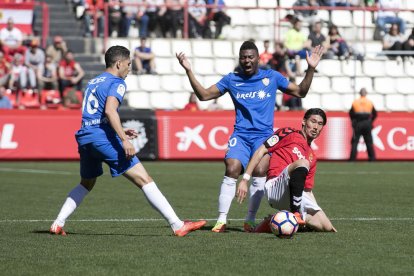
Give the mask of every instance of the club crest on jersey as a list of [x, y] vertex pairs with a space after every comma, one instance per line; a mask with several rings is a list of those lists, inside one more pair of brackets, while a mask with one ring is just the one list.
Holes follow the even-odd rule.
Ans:
[[276, 135], [274, 135], [267, 140], [267, 144], [271, 147], [273, 147], [275, 145], [279, 142], [279, 137]]
[[263, 84], [266, 86], [268, 86], [270, 82], [269, 78], [265, 78], [263, 79], [262, 80]]
[[117, 93], [121, 95], [123, 98], [126, 88], [125, 90], [125, 86], [123, 84], [119, 84], [118, 88], [117, 89]]
[[311, 163], [313, 160], [313, 155], [314, 154], [310, 153], [308, 159]]

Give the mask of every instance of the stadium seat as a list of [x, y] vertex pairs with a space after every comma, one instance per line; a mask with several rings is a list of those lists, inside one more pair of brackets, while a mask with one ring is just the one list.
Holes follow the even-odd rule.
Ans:
[[407, 94], [412, 94], [414, 95], [413, 81], [411, 78], [407, 78], [407, 77], [405, 78], [397, 78], [396, 81], [396, 89], [398, 93]]
[[373, 87], [371, 78], [367, 77], [356, 77], [355, 80], [355, 90], [358, 94], [361, 88], [367, 88], [365, 89], [369, 92], [367, 93], [373, 92]]
[[[193, 88], [191, 86], [190, 81], [189, 81], [187, 76], [185, 75], [186, 76], [182, 76], [181, 79], [182, 86], [184, 91], [193, 92]], [[203, 77], [199, 75], [195, 75], [196, 79], [202, 84], [204, 83], [204, 77]]]
[[395, 93], [396, 91], [396, 86], [395, 82], [393, 78], [387, 78], [374, 78], [374, 89], [376, 92], [377, 93], [384, 94]]
[[224, 28], [222, 32], [221, 36], [226, 38], [226, 40], [237, 40], [245, 37], [245, 35], [246, 31], [244, 26], [231, 26], [231, 28]]
[[406, 111], [407, 109], [405, 101], [405, 96], [400, 94], [387, 94], [389, 95], [385, 95], [385, 101], [387, 110], [392, 111]]
[[370, 11], [366, 11], [357, 10], [353, 11], [353, 24], [358, 27], [373, 27], [374, 25], [372, 21], [372, 16]]
[[394, 60], [386, 60], [385, 63], [385, 70], [387, 75], [393, 77], [402, 77], [406, 76], [404, 69], [404, 63], [402, 62], [398, 62]]
[[322, 94], [331, 92], [331, 88], [330, 79], [327, 77], [314, 77], [311, 84], [311, 91], [315, 93], [322, 93]]
[[174, 57], [176, 53], [184, 52], [187, 57], [192, 57], [193, 55], [191, 44], [190, 40], [174, 39], [176, 40], [172, 40], [172, 54]]
[[185, 105], [189, 102], [190, 93], [186, 92], [176, 92], [171, 94], [172, 100], [172, 104], [174, 109], [183, 109]]
[[132, 74], [128, 75], [126, 79], [125, 80], [127, 91], [135, 90], [139, 90], [139, 84], [138, 86], [139, 81], [139, 77], [136, 75], [130, 75]]
[[172, 62], [178, 62], [175, 57], [168, 57], [170, 58], [164, 57], [157, 57], [154, 59], [155, 63], [155, 69], [158, 74], [169, 74], [172, 72], [171, 65]]
[[[414, 24], [414, 15], [412, 11], [400, 11], [402, 12], [398, 12], [398, 17], [401, 18], [409, 24]], [[411, 29], [410, 31], [408, 27], [407, 30], [410, 34], [411, 33]]]
[[129, 49], [130, 49], [129, 41], [128, 39], [114, 38], [109, 38], [107, 44], [107, 48], [109, 49], [110, 47], [118, 45], [123, 46]]
[[376, 110], [379, 111], [386, 111], [385, 103], [384, 102], [384, 98], [385, 96], [381, 94], [371, 93], [368, 96], [368, 98], [372, 101], [374, 105]]
[[160, 89], [160, 76], [156, 75], [140, 75], [138, 79], [139, 79], [139, 84], [140, 90], [147, 91], [159, 91]]
[[133, 108], [140, 109], [147, 109], [151, 108], [149, 97], [149, 93], [151, 93], [151, 92], [131, 91], [129, 92], [128, 92], [126, 96], [127, 96], [129, 106]]
[[[293, 5], [296, 1], [297, 0], [280, 0], [279, 3], [280, 3], [280, 7], [289, 8], [287, 7], [292, 7]], [[270, 0], [266, 0], [268, 1]]]
[[332, 10], [331, 15], [332, 23], [339, 27], [352, 27], [352, 15], [350, 11], [344, 10]]
[[29, 91], [27, 92], [20, 91], [18, 94], [18, 105], [27, 108], [39, 108], [40, 106], [40, 101], [38, 93], [35, 93], [32, 91], [27, 90]]
[[41, 105], [45, 106], [50, 109], [55, 109], [61, 107], [62, 101], [60, 94], [61, 93], [57, 90], [42, 90], [40, 96], [40, 101]]
[[214, 57], [217, 57], [222, 58], [220, 57], [229, 58], [234, 58], [235, 56], [233, 53], [233, 49], [232, 42], [230, 41], [220, 40], [216, 40], [214, 41], [213, 42], [213, 51]]
[[165, 92], [157, 91], [155, 92], [151, 92], [150, 95], [150, 103], [152, 108], [155, 109], [164, 109], [169, 110], [173, 109], [172, 98], [172, 93], [168, 92]]
[[302, 99], [302, 105], [304, 109], [314, 108], [317, 107], [321, 107], [321, 102], [320, 98], [321, 96], [317, 94], [313, 93], [312, 94], [308, 94], [305, 98]]
[[234, 26], [247, 26], [249, 23], [247, 15], [247, 12], [243, 9], [238, 9], [234, 8], [236, 9], [227, 9], [226, 14], [231, 17], [231, 25]]
[[258, 0], [258, 7], [265, 8], [276, 8], [277, 6], [277, 1], [262, 0]]
[[408, 76], [414, 77], [414, 62], [406, 61], [404, 62], [405, 72]]
[[376, 58], [378, 54], [382, 51], [382, 45], [380, 42], [368, 41], [364, 43], [365, 49], [365, 54], [367, 58]]
[[342, 74], [341, 66], [341, 62], [337, 60], [324, 59], [320, 61], [318, 66], [317, 69], [318, 70], [320, 74], [327, 76], [341, 76]]
[[247, 12], [248, 18], [250, 25], [258, 25], [263, 26], [267, 25], [275, 23], [274, 22], [274, 16], [272, 19], [271, 17], [266, 9], [249, 9]]
[[[179, 74], [181, 75], [185, 75], [185, 71], [184, 69], [175, 57], [171, 59], [172, 71], [171, 73]], [[190, 62], [193, 66], [193, 61], [190, 57], [189, 60]]]
[[353, 96], [354, 95], [350, 94], [347, 97], [351, 99], [349, 104], [346, 103], [348, 102], [343, 101], [346, 99], [346, 95], [341, 95], [336, 93], [332, 93], [330, 94], [325, 94], [321, 95], [321, 106], [324, 110], [335, 111], [340, 111], [350, 107], [352, 103]]
[[182, 92], [183, 90], [180, 77], [175, 75], [162, 75], [161, 78], [161, 89], [166, 91], [175, 92]]
[[380, 77], [385, 76], [385, 62], [380, 60], [367, 60], [363, 62], [363, 71], [366, 76], [373, 77]]
[[[247, 8], [256, 8], [256, 0], [244, 0], [242, 1], [238, 1], [238, 6], [244, 7]], [[226, 4], [227, 2], [229, 0], [226, 0]]]
[[[131, 52], [135, 51], [135, 49], [141, 45], [141, 43], [140, 39], [131, 39], [130, 37], [129, 42]], [[147, 43], [147, 46], [149, 46], [148, 44], [150, 43]]]
[[375, 28], [374, 26], [370, 27], [369, 26], [364, 28], [362, 27], [357, 28], [357, 34], [355, 38], [353, 38], [363, 43], [369, 42], [374, 36]]
[[354, 89], [352, 83], [353, 85], [353, 81], [351, 78], [347, 77], [334, 77], [332, 78], [331, 79], [332, 85], [332, 89], [334, 92], [341, 93], [354, 93]]
[[214, 60], [211, 58], [195, 58], [193, 64], [193, 69], [196, 74], [205, 75], [209, 75], [214, 74]]
[[221, 80], [222, 76], [218, 75], [212, 75], [210, 76], [206, 76], [203, 78], [203, 82], [202, 82], [206, 88], [210, 87], [210, 86], [215, 84], [219, 81]]
[[224, 110], [234, 110], [234, 104], [229, 94], [230, 93], [226, 93], [218, 99], [218, 103], [222, 105]]
[[407, 106], [410, 111], [414, 111], [414, 95], [408, 95], [407, 98], [406, 103], [407, 101]]
[[226, 75], [231, 72], [233, 71], [237, 64], [235, 60], [233, 59], [226, 59], [220, 58], [222, 59], [215, 59], [215, 72], [220, 75]]
[[151, 48], [153, 53], [158, 57], [170, 57], [176, 54], [171, 52], [171, 45], [169, 40], [165, 39], [152, 39], [151, 42]]
[[356, 76], [361, 76], [362, 74], [362, 68], [361, 61], [355, 60], [349, 60], [347, 61], [342, 61], [341, 63], [342, 67], [342, 71], [344, 75], [353, 77]]
[[193, 53], [194, 57], [212, 57], [213, 55], [211, 41], [207, 40], [194, 40], [192, 41], [192, 45]]

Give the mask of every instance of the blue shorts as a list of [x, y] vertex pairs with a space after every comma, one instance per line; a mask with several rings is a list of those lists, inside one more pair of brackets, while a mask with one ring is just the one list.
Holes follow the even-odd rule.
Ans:
[[88, 179], [97, 177], [103, 174], [102, 161], [109, 165], [112, 177], [119, 176], [141, 161], [135, 156], [128, 160], [125, 155], [125, 153], [120, 140], [114, 140], [103, 142], [94, 142], [86, 144], [87, 145], [78, 146], [78, 151], [80, 155], [80, 174], [82, 178], [86, 178]]
[[225, 156], [225, 160], [231, 158], [236, 159], [240, 161], [242, 165], [244, 170], [245, 170], [251, 157], [252, 157], [254, 153], [272, 134], [256, 135], [250, 135], [242, 134], [234, 132], [230, 138], [228, 144], [228, 150]]

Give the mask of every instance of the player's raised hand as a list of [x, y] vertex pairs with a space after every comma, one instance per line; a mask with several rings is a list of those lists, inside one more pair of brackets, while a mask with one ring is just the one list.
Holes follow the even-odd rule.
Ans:
[[129, 140], [130, 139], [134, 139], [138, 137], [138, 132], [136, 130], [128, 128], [124, 129], [124, 131], [125, 133]]
[[310, 56], [308, 50], [306, 53], [306, 60], [309, 66], [309, 67], [316, 68], [323, 54], [324, 47], [320, 45], [317, 45], [312, 51], [311, 55]]
[[247, 180], [243, 179], [242, 179], [239, 184], [237, 190], [236, 194], [237, 200], [237, 202], [241, 204], [244, 200], [245, 199], [247, 194], [248, 186]]
[[176, 56], [178, 60], [181, 65], [186, 71], [190, 71], [191, 69], [191, 65], [187, 58], [183, 52], [179, 52], [181, 53], [176, 53]]

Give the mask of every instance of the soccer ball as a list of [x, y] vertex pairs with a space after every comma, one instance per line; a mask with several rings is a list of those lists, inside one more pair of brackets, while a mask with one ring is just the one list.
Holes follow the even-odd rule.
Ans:
[[270, 223], [270, 227], [273, 233], [277, 236], [281, 238], [290, 238], [296, 233], [298, 229], [298, 225], [297, 221], [295, 217], [291, 212], [285, 210], [281, 211], [280, 211], [271, 217]]

